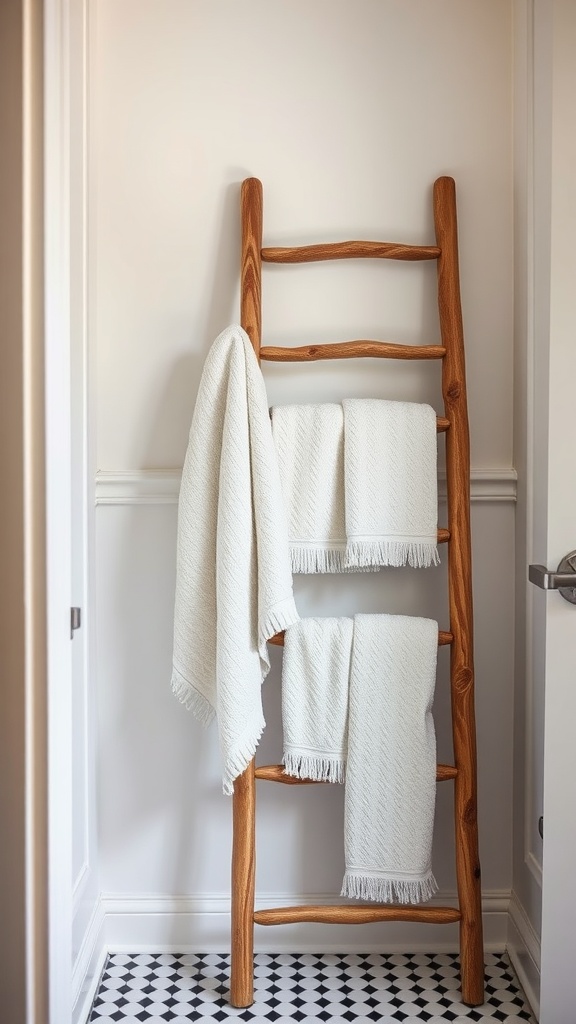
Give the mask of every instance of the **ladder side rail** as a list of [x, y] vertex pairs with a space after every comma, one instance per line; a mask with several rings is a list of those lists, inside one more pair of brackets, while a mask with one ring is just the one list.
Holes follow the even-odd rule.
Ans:
[[[244, 773], [235, 780], [233, 798], [233, 828], [231, 886], [231, 955], [230, 1000], [234, 1007], [249, 1007], [253, 1002], [254, 910], [255, 890], [255, 759], [252, 759]], [[242, 231], [241, 272], [241, 325], [249, 336], [258, 360], [260, 355], [261, 331], [261, 264], [262, 232], [262, 185], [258, 179], [250, 178], [243, 182], [241, 196]]]
[[452, 720], [454, 755], [457, 772], [454, 785], [457, 883], [461, 914], [460, 935], [462, 998], [468, 1005], [480, 1005], [484, 998], [484, 975], [480, 869], [478, 850], [476, 742], [475, 732], [470, 514], [470, 456], [462, 317], [460, 296], [455, 185], [452, 178], [441, 177], [434, 184], [434, 214], [437, 243], [442, 252], [438, 260], [438, 302], [442, 343], [447, 350], [442, 365], [442, 388], [446, 415], [451, 423], [446, 435], [446, 461], [449, 541], [448, 578], [450, 629], [453, 635], [450, 660]]

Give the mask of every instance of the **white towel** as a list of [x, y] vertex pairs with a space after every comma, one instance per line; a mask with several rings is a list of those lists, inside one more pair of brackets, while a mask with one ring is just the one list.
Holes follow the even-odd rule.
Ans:
[[293, 598], [287, 528], [264, 381], [248, 336], [240, 327], [232, 326], [217, 337], [206, 359], [192, 422], [179, 499], [177, 561], [172, 687], [177, 696], [206, 725], [217, 714], [225, 793], [232, 793], [234, 779], [245, 770], [255, 752], [264, 724], [260, 687], [270, 667], [266, 639], [299, 620]]
[[306, 618], [289, 628], [285, 635], [282, 680], [282, 710], [285, 771], [288, 775], [328, 782], [344, 782], [347, 739], [348, 690], [353, 627], [352, 618]]
[[344, 454], [343, 409], [339, 403], [278, 406], [272, 409], [272, 430], [279, 461], [281, 481], [287, 512], [293, 573], [343, 572], [346, 543], [344, 500]]
[[292, 568], [295, 573], [355, 572], [378, 570], [381, 566], [410, 564], [419, 567], [437, 564], [437, 461], [436, 416], [431, 406], [402, 402], [352, 399], [336, 404], [275, 406], [272, 411], [273, 434], [278, 456], [283, 493], [288, 515]]
[[345, 806], [345, 852], [346, 870], [341, 895], [390, 903], [421, 903], [431, 898], [437, 887], [432, 871], [431, 860], [436, 787], [436, 743], [431, 709], [434, 695], [438, 637], [438, 624], [430, 619], [391, 615], [357, 615], [355, 619], [350, 681]]
[[345, 505], [347, 543], [346, 564], [349, 568], [379, 565], [426, 567], [438, 562], [437, 537], [437, 440], [435, 411], [428, 405], [368, 399], [353, 399], [343, 401], [345, 444]]
[[421, 903], [432, 897], [437, 888], [431, 866], [432, 841], [436, 790], [436, 745], [431, 708], [434, 695], [438, 637], [438, 623], [428, 619], [393, 615], [358, 615], [353, 619], [306, 619], [286, 631], [282, 681], [283, 693], [284, 759], [286, 774], [323, 781], [345, 781], [345, 874], [341, 895], [387, 903]]

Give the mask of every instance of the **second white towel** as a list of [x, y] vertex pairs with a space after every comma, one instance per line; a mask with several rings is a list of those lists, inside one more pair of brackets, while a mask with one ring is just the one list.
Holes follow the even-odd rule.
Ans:
[[288, 514], [292, 568], [294, 573], [322, 573], [371, 571], [387, 565], [425, 567], [437, 563], [437, 461], [436, 414], [429, 405], [383, 400], [346, 399], [341, 405], [333, 403], [281, 406], [272, 409], [272, 427], [280, 471], [282, 490]]
[[392, 615], [358, 615], [354, 618], [304, 619], [286, 630], [282, 683], [285, 773], [318, 781], [342, 782], [346, 778], [345, 811], [345, 874], [341, 895], [387, 903], [421, 903], [432, 897], [437, 888], [431, 865], [436, 785], [436, 744], [431, 710], [435, 686], [438, 634], [438, 624], [429, 619]]
[[431, 406], [407, 402], [353, 399], [343, 401], [345, 442], [344, 451], [345, 513], [347, 542], [345, 564], [348, 569], [370, 566], [400, 566], [427, 567], [438, 562], [437, 541], [437, 448], [436, 415]]
[[393, 615], [356, 615], [354, 622], [354, 636], [350, 677], [345, 808], [345, 852], [346, 870], [341, 895], [387, 903], [416, 904], [429, 900], [437, 889], [431, 864], [436, 785], [436, 749], [434, 725], [431, 711], [435, 685], [439, 625], [431, 619]]
[[305, 618], [286, 631], [283, 667], [282, 712], [284, 739], [284, 762], [286, 774], [318, 781], [339, 783], [344, 782], [347, 743], [348, 687], [353, 629], [353, 620], [349, 618]]

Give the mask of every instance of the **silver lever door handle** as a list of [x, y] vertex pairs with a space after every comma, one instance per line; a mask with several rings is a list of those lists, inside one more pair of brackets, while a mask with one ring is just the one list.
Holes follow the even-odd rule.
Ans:
[[549, 572], [544, 565], [534, 564], [529, 566], [529, 581], [544, 590], [557, 590], [563, 598], [576, 605], [576, 550], [566, 555], [560, 562], [556, 572]]

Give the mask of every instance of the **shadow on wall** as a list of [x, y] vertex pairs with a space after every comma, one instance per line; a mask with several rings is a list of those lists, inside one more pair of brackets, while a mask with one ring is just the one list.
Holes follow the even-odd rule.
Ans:
[[183, 463], [194, 406], [203, 365], [211, 344], [224, 328], [240, 320], [239, 297], [239, 284], [241, 239], [240, 224], [240, 181], [249, 174], [234, 167], [225, 175], [236, 180], [222, 187], [218, 220], [215, 226], [218, 240], [211, 251], [214, 255], [209, 264], [190, 269], [191, 275], [201, 274], [207, 283], [205, 304], [201, 310], [190, 310], [189, 320], [198, 325], [196, 335], [189, 338], [189, 351], [170, 367], [155, 410], [147, 419], [144, 427], [149, 433], [143, 452], [145, 466], [150, 469], [165, 468], [165, 450], [180, 452], [179, 468]]

